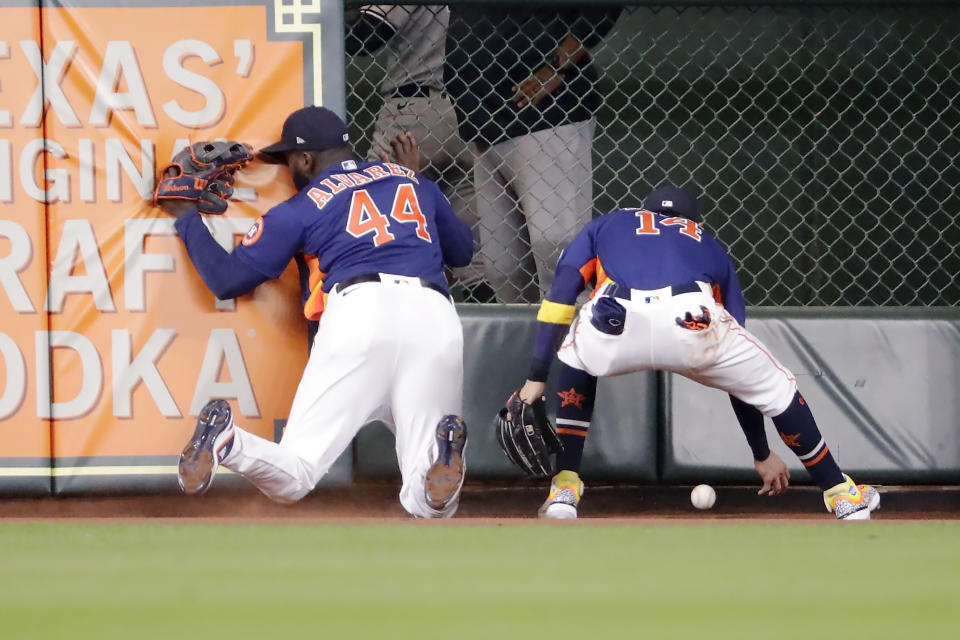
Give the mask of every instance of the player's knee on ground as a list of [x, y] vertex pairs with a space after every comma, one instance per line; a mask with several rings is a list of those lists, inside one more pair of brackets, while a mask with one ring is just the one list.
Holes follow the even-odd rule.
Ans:
[[406, 511], [413, 517], [422, 518], [451, 518], [456, 512], [459, 505], [459, 495], [454, 499], [442, 510], [436, 510], [428, 506], [425, 499], [419, 500], [412, 500], [406, 501], [401, 495], [401, 503]]
[[414, 479], [404, 481], [399, 497], [401, 504], [410, 515], [420, 518], [449, 518], [455, 514], [459, 505], [460, 489], [443, 510], [438, 510], [430, 507], [427, 501], [425, 489], [425, 471], [414, 474]]
[[450, 518], [457, 512], [457, 508], [460, 504], [460, 488], [443, 509], [435, 509], [427, 503], [426, 482], [426, 475], [429, 464], [420, 469], [416, 469], [408, 473], [403, 473], [403, 485], [400, 489], [400, 503], [408, 514], [416, 518]]
[[278, 503], [286, 505], [293, 504], [299, 501], [307, 495], [312, 489], [312, 487], [308, 488], [303, 486], [298, 486], [286, 489], [281, 492], [272, 492], [270, 493], [264, 492], [270, 499]]

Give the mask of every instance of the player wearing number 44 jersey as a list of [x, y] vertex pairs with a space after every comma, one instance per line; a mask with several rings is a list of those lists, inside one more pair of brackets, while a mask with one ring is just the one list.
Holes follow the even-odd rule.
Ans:
[[[842, 520], [866, 520], [879, 504], [879, 493], [868, 485], [858, 485], [842, 473], [827, 446], [791, 372], [773, 357], [767, 348], [745, 328], [745, 303], [732, 261], [723, 247], [703, 228], [695, 196], [668, 185], [652, 192], [643, 202], [643, 208], [614, 211], [589, 222], [564, 251], [558, 263], [552, 289], [540, 308], [533, 361], [528, 379], [518, 393], [520, 401], [533, 405], [542, 395], [549, 368], [555, 352], [561, 362], [558, 380], [557, 435], [561, 445], [551, 489], [539, 515], [554, 518], [575, 518], [584, 486], [579, 476], [584, 441], [590, 426], [598, 376], [614, 376], [642, 370], [666, 370], [727, 392], [753, 453], [756, 469], [763, 482], [760, 494], [777, 496], [790, 484], [786, 465], [768, 446], [764, 430], [764, 416], [770, 416], [779, 434], [823, 490], [826, 507]], [[594, 284], [593, 296], [577, 313], [573, 303], [588, 284]]]
[[261, 160], [288, 165], [298, 193], [260, 217], [236, 249], [228, 254], [213, 240], [195, 209], [165, 204], [164, 208], [178, 216], [176, 226], [200, 275], [219, 299], [236, 297], [270, 278], [277, 278], [295, 255], [302, 253], [312, 273], [303, 306], [308, 319], [319, 320], [319, 328], [293, 402], [282, 439], [278, 444], [247, 432], [234, 423], [231, 408], [225, 400], [212, 400], [200, 413], [196, 431], [180, 457], [179, 480], [187, 494], [206, 491], [219, 464], [244, 475], [270, 498], [288, 504], [309, 494], [365, 423], [380, 419], [394, 428], [402, 483], [400, 502], [410, 514], [420, 517], [449, 517], [456, 511], [465, 469], [466, 427], [461, 418], [462, 388], [462, 329], [443, 275], [443, 263], [456, 267], [469, 264], [473, 250], [471, 229], [459, 221], [437, 185], [399, 164], [357, 161], [350, 150], [344, 121], [323, 107], [308, 107], [292, 113], [284, 123], [281, 141], [260, 151]]

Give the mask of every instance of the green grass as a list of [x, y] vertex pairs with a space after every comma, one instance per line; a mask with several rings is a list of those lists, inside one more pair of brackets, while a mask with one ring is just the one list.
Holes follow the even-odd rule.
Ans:
[[565, 525], [437, 525], [420, 522], [359, 525], [82, 524], [78, 523], [0, 523], [0, 636], [6, 639], [89, 638], [255, 638], [259, 640], [299, 640], [303, 638], [466, 639], [524, 638], [692, 638], [699, 639], [954, 638], [960, 622], [960, 523], [766, 524]]

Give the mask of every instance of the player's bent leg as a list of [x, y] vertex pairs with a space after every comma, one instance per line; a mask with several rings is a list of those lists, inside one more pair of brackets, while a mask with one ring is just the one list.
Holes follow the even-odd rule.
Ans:
[[223, 459], [222, 465], [242, 475], [267, 497], [276, 502], [283, 504], [291, 504], [300, 500], [312, 491], [329, 468], [318, 469], [310, 462], [300, 457], [291, 447], [265, 439], [237, 428], [234, 442], [228, 455]]
[[584, 446], [591, 423], [596, 394], [597, 378], [585, 371], [561, 362], [557, 376], [557, 390], [554, 400], [558, 401], [556, 413], [556, 432], [563, 448], [556, 456], [556, 469], [561, 470], [580, 472]]
[[462, 412], [463, 346], [462, 328], [454, 306], [446, 299], [426, 289], [418, 303], [410, 307], [401, 325], [408, 328], [397, 362], [390, 405], [396, 428], [396, 450], [403, 482], [399, 498], [404, 508], [414, 517], [450, 517], [457, 509], [460, 488], [466, 471], [465, 449], [467, 441], [467, 427], [459, 417]]
[[[734, 321], [727, 336], [721, 341], [722, 351], [715, 365], [685, 375], [699, 382], [719, 388], [755, 407], [772, 420], [781, 438], [806, 468], [812, 478], [825, 493], [825, 501], [829, 511], [833, 502], [841, 503], [839, 519], [865, 519], [869, 517], [870, 505], [875, 509], [879, 504], [879, 493], [872, 486], [864, 485], [862, 491], [844, 475], [832, 455], [807, 403], [797, 389], [795, 376], [777, 360], [759, 340]], [[862, 493], [868, 497], [865, 501], [858, 500], [856, 495]]]
[[557, 378], [557, 397], [559, 401], [556, 413], [556, 433], [563, 447], [556, 457], [558, 473], [553, 476], [548, 496], [538, 511], [538, 517], [552, 519], [574, 519], [578, 517], [578, 506], [585, 487], [578, 474], [581, 467], [584, 444], [590, 427], [596, 394], [597, 378], [585, 371], [561, 362]]
[[702, 384], [720, 389], [759, 409], [766, 416], [771, 417], [780, 414], [789, 407], [797, 390], [796, 378], [792, 372], [775, 358], [765, 345], [727, 314], [726, 330], [719, 337], [714, 360], [704, 366], [688, 371], [677, 371], [683, 375]]
[[216, 472], [221, 465], [245, 476], [267, 496], [281, 503], [292, 503], [306, 495], [314, 486], [302, 461], [280, 450], [279, 445], [244, 431], [235, 425], [229, 403], [221, 399], [214, 399], [207, 403], [199, 414], [195, 431], [181, 454], [178, 467], [178, 483], [186, 494], [202, 494], [208, 490]]
[[832, 455], [816, 423], [808, 405], [798, 390], [789, 406], [782, 412], [771, 417], [782, 440], [797, 457], [820, 487], [825, 491], [844, 482], [844, 476]]
[[[414, 517], [427, 518], [449, 518], [455, 514], [459, 505], [460, 494], [467, 469], [465, 450], [468, 441], [466, 424], [458, 415], [447, 412], [438, 420], [434, 417], [438, 412], [427, 409], [416, 411], [412, 416], [402, 411], [396, 416], [397, 453], [403, 483], [400, 491], [399, 500], [406, 511]], [[459, 402], [443, 401], [442, 406], [458, 406]]]

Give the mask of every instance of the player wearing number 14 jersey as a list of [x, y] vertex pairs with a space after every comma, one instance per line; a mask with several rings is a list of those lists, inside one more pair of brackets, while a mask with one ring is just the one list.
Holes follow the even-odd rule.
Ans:
[[246, 477], [266, 495], [280, 502], [295, 502], [312, 490], [366, 422], [381, 420], [393, 428], [402, 480], [400, 502], [410, 514], [420, 517], [448, 517], [455, 512], [465, 471], [466, 427], [460, 418], [462, 398], [462, 329], [443, 275], [444, 263], [457, 268], [469, 264], [473, 250], [472, 232], [457, 216], [437, 185], [399, 164], [357, 161], [351, 152], [344, 122], [327, 108], [309, 107], [293, 112], [284, 123], [281, 141], [260, 151], [262, 160], [287, 165], [298, 193], [261, 216], [231, 254], [218, 248], [195, 212], [179, 216], [176, 226], [201, 277], [219, 298], [233, 297], [281, 274], [293, 257], [301, 253], [311, 273], [303, 304], [306, 317], [320, 324], [280, 442], [267, 441], [236, 426], [228, 402], [213, 399], [200, 414], [196, 431], [180, 457], [179, 480], [186, 493], [203, 493], [220, 463]]
[[[575, 518], [583, 485], [579, 476], [584, 440], [590, 426], [598, 376], [614, 376], [642, 370], [666, 370], [729, 393], [733, 408], [752, 450], [757, 471], [763, 482], [760, 494], [776, 496], [787, 489], [790, 473], [781, 459], [769, 449], [764, 430], [764, 416], [770, 416], [779, 434], [823, 490], [825, 505], [841, 520], [867, 519], [880, 502], [876, 488], [853, 483], [838, 467], [793, 376], [745, 326], [745, 303], [732, 261], [720, 243], [703, 228], [696, 198], [686, 191], [667, 185], [646, 196], [642, 208], [614, 211], [589, 222], [561, 254], [550, 294], [540, 307], [532, 367], [518, 397], [529, 404], [542, 395], [554, 353], [561, 362], [558, 383], [557, 433], [564, 449], [557, 456], [558, 471], [540, 516], [558, 518]], [[589, 283], [594, 285], [592, 298], [577, 313], [573, 302]]]

